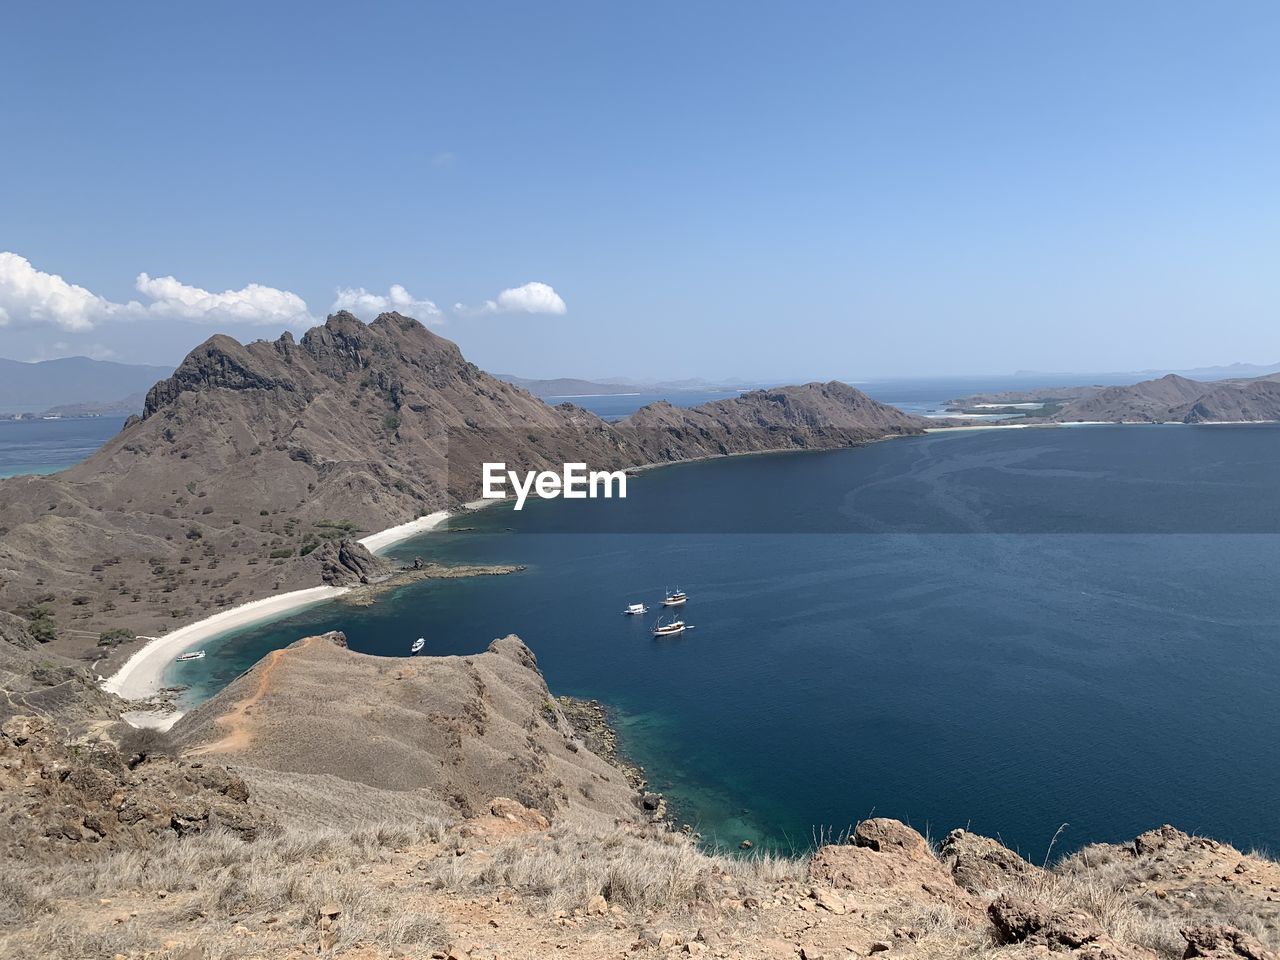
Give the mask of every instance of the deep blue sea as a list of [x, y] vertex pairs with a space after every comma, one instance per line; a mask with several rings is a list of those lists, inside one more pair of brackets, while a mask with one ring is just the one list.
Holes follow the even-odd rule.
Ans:
[[89, 456], [122, 428], [125, 417], [96, 417], [55, 420], [0, 420], [0, 477], [28, 474], [48, 474], [67, 468]]
[[[432, 654], [477, 654], [495, 637], [516, 632], [533, 647], [553, 692], [598, 697], [615, 708], [625, 747], [708, 840], [803, 849], [823, 826], [838, 830], [871, 814], [903, 818], [938, 837], [957, 825], [999, 837], [1038, 861], [1062, 823], [1058, 852], [1091, 842], [1124, 840], [1165, 821], [1247, 847], [1280, 848], [1280, 476], [1280, 426], [1110, 426], [961, 432], [889, 441], [847, 451], [725, 459], [656, 470], [632, 480], [626, 501], [536, 501], [519, 514], [504, 506], [472, 514], [395, 552], [405, 558], [528, 564], [520, 575], [417, 583], [360, 610], [329, 603], [207, 645], [209, 659], [173, 670], [198, 700], [271, 650], [318, 630], [342, 629], [356, 650], [398, 656], [420, 635]], [[683, 617], [696, 628], [680, 638], [654, 641], [647, 630], [655, 617], [624, 618], [625, 603], [656, 600], [677, 584], [692, 596]]]

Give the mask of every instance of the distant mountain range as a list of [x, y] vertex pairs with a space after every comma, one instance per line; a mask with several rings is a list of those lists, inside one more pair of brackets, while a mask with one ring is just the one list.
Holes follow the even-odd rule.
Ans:
[[521, 377], [510, 374], [494, 374], [496, 378], [521, 388], [541, 398], [604, 395], [624, 395], [642, 393], [688, 392], [731, 392], [760, 384], [745, 384], [741, 381], [729, 380], [715, 382], [699, 379], [651, 382], [619, 377], [604, 381], [597, 381], [575, 378], [534, 379]]
[[[0, 414], [29, 413], [58, 413], [64, 416], [140, 412], [146, 391], [156, 382], [170, 375], [171, 367], [127, 364], [80, 357], [70, 357], [36, 362], [25, 362], [0, 358]], [[80, 413], [70, 412], [83, 407]]]

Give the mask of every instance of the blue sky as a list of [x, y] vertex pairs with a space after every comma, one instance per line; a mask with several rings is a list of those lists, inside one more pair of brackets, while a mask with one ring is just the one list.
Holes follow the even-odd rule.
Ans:
[[0, 49], [6, 68], [0, 178], [0, 355], [26, 359], [74, 352], [169, 363], [214, 331], [252, 340], [323, 317], [339, 299], [368, 311], [401, 295], [486, 369], [530, 375], [799, 378], [1060, 370], [1095, 371], [1279, 361], [1280, 145], [1280, 7], [1266, 3], [488, 3], [478, 4], [26, 4], [7, 11]]

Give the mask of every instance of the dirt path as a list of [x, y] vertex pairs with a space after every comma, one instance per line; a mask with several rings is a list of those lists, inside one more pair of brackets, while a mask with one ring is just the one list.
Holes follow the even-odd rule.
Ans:
[[227, 729], [226, 734], [218, 740], [186, 751], [186, 756], [197, 756], [215, 753], [237, 752], [246, 748], [251, 740], [250, 728], [251, 724], [250, 711], [263, 698], [270, 688], [272, 675], [280, 662], [291, 649], [302, 651], [319, 637], [309, 637], [297, 646], [275, 650], [269, 654], [265, 665], [260, 672], [257, 684], [252, 694], [239, 702], [227, 713], [217, 718], [216, 722]]

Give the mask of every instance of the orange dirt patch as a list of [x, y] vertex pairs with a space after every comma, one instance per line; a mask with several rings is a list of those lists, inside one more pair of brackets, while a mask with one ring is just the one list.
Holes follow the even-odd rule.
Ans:
[[[217, 718], [216, 722], [227, 729], [226, 734], [218, 740], [186, 751], [186, 756], [197, 756], [217, 753], [238, 752], [245, 749], [251, 741], [251, 710], [264, 697], [271, 687], [272, 676], [281, 661], [291, 648], [284, 648], [272, 652], [268, 655], [266, 664], [259, 673], [257, 685], [250, 696], [240, 701], [227, 713]], [[291, 649], [302, 650], [320, 638], [310, 637]]]

